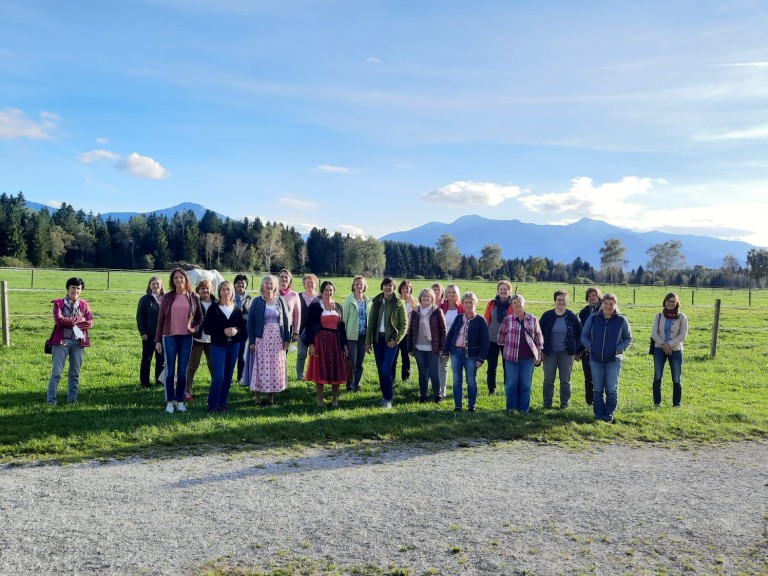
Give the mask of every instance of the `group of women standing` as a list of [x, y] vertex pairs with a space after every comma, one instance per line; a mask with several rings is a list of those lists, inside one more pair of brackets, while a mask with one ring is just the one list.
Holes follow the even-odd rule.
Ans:
[[[354, 276], [349, 296], [339, 303], [333, 282], [324, 281], [317, 292], [318, 278], [311, 273], [303, 276], [303, 292], [292, 291], [293, 278], [288, 270], [262, 278], [258, 298], [247, 295], [247, 277], [238, 274], [233, 285], [224, 281], [214, 297], [203, 281], [194, 291], [184, 269], [171, 272], [171, 288], [165, 293], [160, 277], [152, 277], [137, 309], [137, 323], [142, 340], [141, 385], [149, 388], [151, 358], [155, 354], [155, 379], [164, 376], [168, 412], [185, 411], [197, 362], [205, 353], [213, 379], [207, 404], [211, 413], [226, 410], [234, 369], [238, 368], [238, 378], [254, 392], [257, 405], [265, 394], [267, 404], [275, 404], [275, 395], [288, 387], [286, 352], [291, 342], [299, 341], [295, 376], [315, 383], [318, 406], [325, 406], [324, 387], [331, 386], [331, 406], [338, 406], [341, 384], [351, 391], [360, 391], [365, 354], [374, 353], [383, 408], [392, 408], [397, 359], [400, 355], [403, 381], [410, 377], [410, 358], [414, 357], [418, 372], [419, 402], [440, 402], [445, 396], [448, 361], [452, 364], [454, 410], [463, 411], [465, 379], [468, 411], [476, 411], [478, 369], [488, 361], [487, 382], [489, 395], [496, 392], [498, 358], [501, 354], [507, 411], [529, 412], [532, 377], [536, 366], [543, 364], [543, 408], [553, 408], [556, 376], [559, 380], [559, 409], [570, 407], [572, 364], [580, 358], [584, 371], [586, 404], [592, 404], [596, 420], [614, 421], [623, 356], [633, 339], [627, 319], [620, 314], [616, 297], [591, 286], [586, 293], [587, 305], [577, 314], [568, 309], [568, 294], [564, 289], [554, 292], [554, 307], [539, 318], [525, 311], [525, 297], [513, 293], [509, 281], [500, 281], [484, 315], [477, 314], [478, 298], [470, 291], [462, 298], [457, 284], [434, 284], [414, 297], [412, 283], [384, 277], [379, 294], [370, 299], [366, 277]], [[665, 296], [663, 310], [655, 317], [652, 332], [654, 365], [653, 404], [661, 406], [661, 386], [664, 364], [669, 361], [673, 384], [673, 406], [682, 404], [681, 372], [683, 343], [688, 333], [687, 317], [679, 311], [680, 301], [675, 293]]]

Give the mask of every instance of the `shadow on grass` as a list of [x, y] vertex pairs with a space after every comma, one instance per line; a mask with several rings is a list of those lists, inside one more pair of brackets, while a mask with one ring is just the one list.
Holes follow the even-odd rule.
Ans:
[[131, 384], [81, 390], [79, 403], [50, 406], [44, 403], [45, 393], [11, 392], [3, 395], [0, 404], [3, 426], [0, 430], [0, 457], [6, 460], [37, 458], [62, 462], [89, 459], [118, 459], [136, 455], [158, 457], [223, 450], [249, 450], [268, 447], [293, 447], [367, 443], [365, 450], [388, 450], [400, 443], [442, 443], [447, 447], [472, 439], [498, 440], [525, 439], [545, 442], [554, 438], [552, 429], [594, 422], [587, 410], [537, 411], [527, 414], [508, 415], [504, 410], [504, 397], [483, 397], [478, 400], [478, 413], [453, 413], [453, 401], [448, 399], [439, 404], [418, 404], [418, 387], [403, 384], [398, 387], [395, 410], [381, 410], [377, 392], [370, 387], [362, 393], [341, 393], [340, 408], [316, 408], [315, 389], [311, 383], [295, 383], [286, 391], [276, 396], [277, 405], [256, 407], [251, 391], [235, 384], [230, 395], [230, 412], [219, 415], [208, 415], [206, 401], [208, 386], [202, 383], [196, 387], [199, 394], [186, 413], [165, 414], [162, 387], [143, 389]]

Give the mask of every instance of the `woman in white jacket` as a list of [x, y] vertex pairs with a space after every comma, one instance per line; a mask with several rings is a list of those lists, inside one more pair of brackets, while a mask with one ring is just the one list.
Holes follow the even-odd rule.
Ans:
[[661, 407], [662, 397], [662, 380], [665, 362], [669, 362], [673, 385], [673, 407], [680, 407], [682, 398], [682, 388], [681, 377], [683, 358], [683, 344], [688, 334], [688, 320], [685, 314], [679, 311], [680, 305], [680, 299], [676, 293], [668, 293], [664, 299], [662, 312], [658, 313], [654, 319], [651, 334], [654, 344], [653, 356], [654, 360], [653, 399], [656, 408]]

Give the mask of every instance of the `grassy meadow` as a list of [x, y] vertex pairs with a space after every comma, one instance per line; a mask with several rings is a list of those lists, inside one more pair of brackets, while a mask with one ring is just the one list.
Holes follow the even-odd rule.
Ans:
[[[373, 355], [367, 355], [361, 394], [342, 393], [340, 409], [316, 409], [313, 384], [295, 381], [295, 353], [289, 354], [290, 388], [278, 396], [276, 407], [256, 406], [248, 389], [233, 384], [229, 414], [208, 416], [205, 403], [210, 380], [204, 359], [195, 379], [195, 400], [186, 414], [165, 414], [162, 388], [141, 389], [138, 377], [141, 345], [135, 322], [136, 306], [151, 274], [133, 272], [0, 270], [0, 279], [8, 281], [11, 347], [0, 347], [3, 370], [0, 386], [0, 462], [69, 461], [192, 453], [226, 449], [246, 450], [257, 447], [298, 447], [310, 445], [352, 445], [362, 450], [375, 450], [390, 444], [448, 441], [462, 445], [479, 439], [490, 441], [513, 439], [559, 443], [575, 447], [612, 441], [686, 444], [747, 439], [765, 441], [768, 436], [768, 404], [765, 388], [768, 365], [768, 291], [678, 289], [691, 325], [683, 365], [683, 408], [671, 409], [671, 383], [667, 369], [664, 381], [664, 408], [654, 409], [651, 396], [652, 358], [647, 353], [650, 325], [668, 289], [657, 287], [600, 286], [605, 291], [615, 292], [633, 330], [634, 343], [626, 358], [619, 389], [618, 426], [594, 422], [584, 397], [581, 365], [574, 366], [572, 407], [566, 411], [542, 410], [542, 369], [535, 370], [532, 392], [532, 414], [509, 416], [504, 411], [504, 396], [487, 396], [485, 366], [479, 372], [478, 413], [454, 413], [449, 381], [448, 398], [441, 404], [419, 404], [415, 361], [410, 382], [396, 381], [395, 408], [391, 411], [381, 410]], [[63, 297], [66, 277], [80, 275], [87, 284], [82, 296], [90, 302], [94, 315], [92, 346], [85, 353], [78, 404], [66, 405], [66, 368], [60, 385], [58, 406], [50, 407], [45, 402], [51, 360], [42, 350], [52, 326], [51, 299]], [[533, 283], [515, 285], [528, 301], [525, 309], [539, 316], [552, 306], [552, 294], [559, 284]], [[495, 293], [495, 282], [455, 281], [461, 290], [477, 292], [482, 310]], [[715, 298], [723, 301], [716, 358], [710, 358]], [[583, 307], [584, 286], [570, 287], [572, 310]], [[341, 301], [349, 294], [351, 278], [333, 279]], [[415, 280], [416, 290], [431, 285], [431, 280]], [[378, 279], [371, 280], [370, 296], [378, 293]], [[260, 282], [255, 274], [250, 288]]]

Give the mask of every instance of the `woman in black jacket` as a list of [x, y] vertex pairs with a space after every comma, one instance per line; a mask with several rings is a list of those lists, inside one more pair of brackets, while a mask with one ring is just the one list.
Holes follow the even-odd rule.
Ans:
[[211, 358], [212, 380], [208, 398], [208, 411], [212, 413], [226, 411], [228, 407], [228, 398], [234, 371], [239, 354], [241, 344], [247, 337], [246, 321], [240, 306], [235, 305], [233, 285], [228, 281], [223, 281], [218, 288], [219, 300], [210, 306], [205, 316], [204, 327], [205, 333], [209, 335], [211, 340]]
[[543, 405], [546, 410], [552, 408], [554, 392], [554, 383], [556, 372], [559, 373], [560, 389], [560, 409], [565, 409], [569, 407], [571, 395], [571, 375], [575, 356], [581, 347], [580, 341], [582, 326], [578, 316], [567, 308], [568, 302], [568, 292], [561, 289], [554, 292], [555, 308], [547, 311], [542, 315], [539, 324], [544, 338], [542, 356], [544, 376], [543, 387]]
[[160, 379], [164, 364], [163, 354], [155, 349], [155, 334], [157, 326], [160, 299], [164, 293], [162, 280], [158, 276], [153, 276], [149, 280], [145, 295], [140, 298], [137, 309], [136, 318], [138, 330], [142, 341], [142, 354], [140, 368], [140, 382], [142, 387], [148, 388], [152, 386], [150, 379], [150, 368], [153, 352], [155, 357], [154, 381], [160, 384], [164, 383]]
[[[600, 309], [600, 305], [602, 300], [602, 294], [599, 288], [595, 287], [589, 287], [586, 291], [586, 296], [587, 305], [579, 311], [579, 318], [583, 328], [586, 323], [587, 319], [592, 315], [597, 313]], [[585, 382], [585, 400], [588, 406], [593, 404], [593, 382], [592, 373], [590, 365], [590, 352], [582, 347], [580, 353]]]
[[308, 350], [309, 363], [307, 368], [306, 379], [316, 383], [317, 407], [324, 407], [324, 385], [332, 385], [332, 407], [338, 407], [338, 393], [341, 384], [345, 383], [347, 377], [345, 359], [348, 353], [346, 330], [343, 320], [343, 307], [334, 300], [335, 287], [331, 281], [324, 281], [321, 286], [321, 297], [316, 299], [308, 308], [308, 315], [303, 338]]

